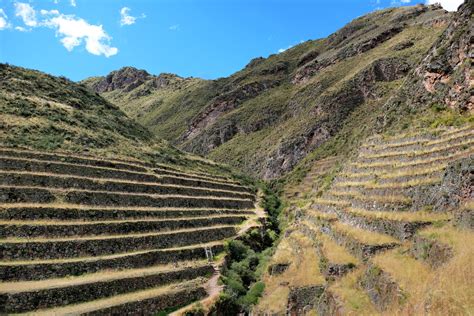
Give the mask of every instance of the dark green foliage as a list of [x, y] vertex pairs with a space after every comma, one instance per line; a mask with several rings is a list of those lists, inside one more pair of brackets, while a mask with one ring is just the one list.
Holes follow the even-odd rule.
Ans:
[[[271, 256], [271, 251], [278, 234], [268, 227], [273, 225], [270, 220], [267, 228], [257, 229], [253, 229], [237, 240], [230, 241], [227, 245], [229, 255], [226, 266], [223, 270], [221, 279], [225, 286], [225, 291], [220, 297], [211, 314], [220, 315], [235, 315], [241, 312], [248, 312], [257, 303], [259, 298], [262, 294], [265, 286], [263, 282], [258, 282]], [[264, 193], [262, 205], [272, 218], [276, 221], [282, 206], [278, 196], [266, 187], [261, 187]]]

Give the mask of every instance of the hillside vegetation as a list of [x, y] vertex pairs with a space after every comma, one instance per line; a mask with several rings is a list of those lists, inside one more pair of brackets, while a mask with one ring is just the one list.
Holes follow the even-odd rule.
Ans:
[[187, 154], [172, 147], [167, 142], [155, 137], [147, 129], [128, 117], [123, 111], [94, 92], [65, 78], [52, 76], [36, 71], [0, 63], [0, 142], [2, 146], [27, 148], [41, 150], [96, 154], [104, 157], [115, 158], [138, 159], [142, 161], [172, 165], [176, 168], [208, 171], [215, 173], [230, 173], [229, 169], [198, 157]]
[[400, 86], [406, 76], [422, 59], [450, 21], [451, 15], [438, 6], [420, 6], [395, 8], [375, 12], [357, 19], [327, 38], [305, 42], [277, 55], [253, 59], [245, 68], [229, 77], [210, 81], [166, 75], [154, 76], [139, 70], [128, 68], [113, 72], [105, 77], [88, 79], [84, 83], [118, 106], [157, 135], [185, 150], [205, 156], [217, 161], [228, 163], [254, 175], [268, 179], [279, 177], [289, 171], [309, 153], [336, 138], [351, 148], [365, 136], [369, 135], [382, 106]]

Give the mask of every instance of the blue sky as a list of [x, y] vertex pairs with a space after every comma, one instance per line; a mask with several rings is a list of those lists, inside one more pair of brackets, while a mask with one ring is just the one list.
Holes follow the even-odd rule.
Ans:
[[[376, 9], [397, 5], [410, 5], [425, 2], [414, 0], [198, 0], [12, 0], [0, 0], [0, 61], [78, 80], [91, 76], [104, 75], [123, 66], [132, 66], [145, 69], [154, 74], [165, 72], [177, 73], [182, 76], [191, 76], [211, 79], [226, 76], [242, 68], [254, 57], [270, 55], [302, 41], [324, 37], [335, 31], [353, 19]], [[452, 3], [460, 0], [442, 0]]]

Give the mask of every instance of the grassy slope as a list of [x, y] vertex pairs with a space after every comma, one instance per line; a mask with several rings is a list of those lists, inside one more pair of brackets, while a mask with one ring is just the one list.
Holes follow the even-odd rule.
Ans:
[[144, 160], [176, 165], [181, 168], [222, 173], [227, 173], [229, 169], [182, 152], [157, 139], [145, 128], [126, 116], [119, 108], [82, 86], [74, 83], [65, 78], [59, 78], [36, 71], [12, 66], [0, 63], [0, 145], [12, 147], [24, 147], [41, 150], [75, 152], [81, 153], [86, 152], [104, 157], [119, 158], [137, 158]]
[[[341, 143], [341, 138], [345, 138], [350, 128], [343, 128], [352, 124], [354, 119], [361, 119], [369, 124], [375, 116], [375, 112], [394, 90], [398, 88], [400, 81], [377, 85], [375, 93], [376, 98], [355, 106], [354, 113], [347, 116], [351, 111], [343, 104], [333, 109], [321, 109], [320, 105], [336, 98], [345, 91], [349, 82], [374, 61], [381, 58], [398, 57], [413, 65], [417, 64], [443, 30], [444, 26], [421, 26], [423, 22], [443, 13], [439, 11], [429, 11], [415, 18], [406, 18], [414, 7], [379, 11], [355, 20], [345, 28], [326, 39], [305, 42], [280, 54], [252, 61], [242, 70], [227, 78], [210, 81], [195, 79], [186, 79], [180, 84], [178, 90], [174, 87], [155, 90], [145, 97], [136, 97], [138, 88], [129, 92], [118, 90], [102, 94], [109, 100], [118, 105], [157, 135], [189, 151], [205, 155], [217, 161], [228, 163], [254, 175], [272, 178], [287, 172], [319, 144], [302, 144], [312, 137], [312, 132], [320, 126], [330, 131], [330, 140], [343, 147], [349, 142], [353, 142], [366, 132], [360, 130]], [[212, 104], [217, 95], [222, 96], [253, 83], [269, 83], [269, 89], [248, 99], [241, 99], [236, 108], [219, 114], [218, 120], [201, 130], [193, 139], [183, 139], [183, 135], [194, 118]], [[310, 54], [319, 53], [318, 62], [332, 59], [342, 51], [372, 38], [390, 26], [397, 27], [404, 24], [398, 19], [405, 19], [408, 24], [401, 33], [361, 54], [343, 59], [323, 69], [303, 83], [296, 84], [292, 81], [301, 69], [311, 63], [311, 57], [306, 64], [301, 60]], [[410, 39], [415, 45], [404, 50], [397, 51], [392, 47]], [[420, 25], [411, 25], [414, 21]]]

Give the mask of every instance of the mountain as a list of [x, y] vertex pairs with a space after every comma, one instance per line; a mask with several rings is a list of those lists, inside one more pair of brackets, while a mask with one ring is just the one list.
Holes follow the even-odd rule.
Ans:
[[90, 78], [83, 83], [123, 110], [159, 137], [166, 139], [180, 148], [239, 168], [250, 174], [267, 179], [273, 179], [289, 172], [308, 154], [330, 142], [331, 146], [352, 148], [364, 135], [369, 135], [382, 106], [400, 86], [409, 72], [424, 58], [432, 45], [444, 31], [451, 19], [451, 15], [438, 6], [417, 5], [412, 7], [395, 8], [377, 11], [356, 19], [327, 38], [305, 42], [282, 53], [263, 58], [255, 58], [242, 70], [228, 77], [215, 80], [204, 80], [193, 78], [183, 78], [167, 74], [153, 76], [144, 71], [128, 67], [114, 72], [105, 77]]
[[181, 168], [190, 168], [208, 170], [215, 172], [229, 172], [228, 169], [195, 156], [189, 155], [174, 148], [165, 141], [158, 139], [144, 127], [128, 117], [122, 110], [90, 90], [63, 77], [54, 77], [41, 72], [5, 64], [0, 64], [0, 142], [4, 146], [22, 147], [41, 150], [86, 153], [108, 157], [138, 158], [152, 162], [173, 164]]

